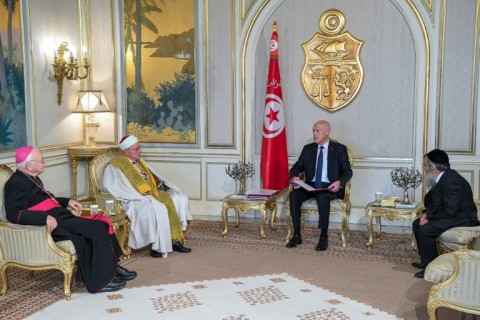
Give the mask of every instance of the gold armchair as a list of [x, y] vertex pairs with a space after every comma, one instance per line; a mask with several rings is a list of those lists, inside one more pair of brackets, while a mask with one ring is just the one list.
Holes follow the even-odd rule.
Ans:
[[480, 281], [480, 238], [476, 238], [469, 243], [467, 247], [456, 251], [440, 255], [428, 265], [425, 271], [425, 280], [436, 284], [431, 287], [428, 299], [427, 306], [430, 319], [433, 320], [437, 319], [436, 310], [441, 307], [450, 308], [465, 313], [480, 315], [480, 290], [478, 284]]
[[5, 184], [13, 172], [7, 165], [0, 165], [0, 274], [3, 284], [1, 295], [6, 295], [8, 290], [8, 284], [7, 271], [8, 267], [12, 266], [29, 270], [38, 270], [57, 269], [63, 272], [64, 276], [64, 292], [67, 300], [71, 300], [71, 281], [76, 259], [76, 253], [72, 242], [68, 240], [64, 241], [54, 242], [46, 226], [17, 225], [7, 222], [4, 204], [4, 188]]
[[[339, 214], [342, 220], [341, 231], [342, 246], [346, 247], [346, 236], [350, 234], [349, 227], [349, 221], [351, 210], [350, 191], [351, 193], [351, 181], [348, 181], [345, 187], [345, 194], [343, 199], [335, 199], [330, 202], [330, 215], [335, 214]], [[301, 209], [302, 216], [301, 223], [302, 234], [304, 232], [305, 218], [305, 214], [314, 214], [318, 215], [318, 208], [315, 197], [303, 202]], [[293, 186], [290, 185], [286, 198], [286, 207], [287, 233], [286, 242], [290, 240], [292, 229], [292, 225], [290, 213], [290, 194], [293, 190]], [[352, 168], [354, 164], [354, 159], [353, 154], [350, 149], [347, 149], [350, 165]]]
[[105, 168], [112, 158], [122, 154], [122, 152], [117, 146], [106, 150], [98, 154], [90, 161], [89, 168], [90, 186], [94, 194], [97, 203], [101, 209], [105, 210], [105, 204], [106, 200], [114, 200], [114, 208], [113, 210], [117, 215], [110, 217], [117, 238], [123, 253], [124, 258], [127, 259], [131, 257], [131, 249], [128, 245], [128, 238], [130, 230], [130, 222], [124, 210], [121, 202], [113, 197], [110, 193], [102, 190], [103, 175]]

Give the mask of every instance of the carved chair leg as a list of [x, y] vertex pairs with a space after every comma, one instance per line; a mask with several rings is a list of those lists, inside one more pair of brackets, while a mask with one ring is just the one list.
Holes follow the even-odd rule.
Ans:
[[8, 290], [8, 284], [7, 269], [8, 267], [4, 265], [1, 269], [0, 271], [0, 275], [3, 283], [3, 288], [2, 286], [1, 295], [3, 296], [7, 294]]

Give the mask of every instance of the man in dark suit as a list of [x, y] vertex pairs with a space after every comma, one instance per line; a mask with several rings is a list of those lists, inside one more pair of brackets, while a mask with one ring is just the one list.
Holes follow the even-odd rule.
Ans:
[[318, 227], [321, 231], [319, 241], [315, 248], [318, 251], [325, 251], [328, 247], [328, 232], [330, 205], [330, 201], [336, 198], [343, 198], [345, 185], [351, 178], [353, 173], [350, 166], [347, 149], [344, 145], [330, 140], [329, 137], [331, 129], [330, 124], [324, 120], [320, 120], [315, 123], [313, 127], [313, 143], [305, 145], [297, 161], [290, 170], [290, 182], [293, 184], [300, 180], [299, 175], [304, 172], [305, 178], [305, 182], [316, 189], [321, 188], [325, 190], [317, 191], [308, 191], [303, 188], [298, 188], [293, 190], [290, 195], [290, 211], [294, 230], [294, 234], [285, 247], [292, 248], [303, 243], [300, 231], [301, 221], [301, 209], [302, 203], [311, 198], [316, 198], [319, 215]]
[[436, 242], [436, 238], [446, 230], [454, 227], [478, 225], [477, 209], [473, 199], [472, 189], [470, 185], [457, 171], [450, 169], [449, 158], [445, 151], [439, 149], [435, 149], [427, 153], [423, 158], [423, 167], [425, 171], [425, 182], [427, 186], [432, 188], [425, 194], [424, 201], [425, 210], [421, 217], [413, 222], [412, 228], [416, 239], [419, 253], [421, 257], [421, 263], [412, 262], [412, 266], [422, 270], [416, 273], [415, 277], [420, 278], [424, 278], [424, 271], [427, 265], [438, 256]]

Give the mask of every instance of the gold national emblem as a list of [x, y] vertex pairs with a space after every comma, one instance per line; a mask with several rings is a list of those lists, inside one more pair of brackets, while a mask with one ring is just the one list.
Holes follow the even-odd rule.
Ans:
[[303, 87], [309, 97], [319, 106], [331, 112], [339, 110], [349, 104], [357, 94], [361, 86], [364, 74], [363, 67], [359, 58], [360, 50], [364, 42], [355, 38], [348, 32], [340, 33], [345, 25], [345, 19], [342, 13], [337, 10], [328, 10], [321, 15], [319, 25], [322, 34], [317, 32], [310, 40], [302, 45], [305, 56], [305, 62], [301, 76]]

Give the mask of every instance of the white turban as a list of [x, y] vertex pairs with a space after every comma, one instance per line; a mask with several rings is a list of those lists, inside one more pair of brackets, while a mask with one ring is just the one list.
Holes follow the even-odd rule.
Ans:
[[121, 139], [119, 143], [119, 148], [120, 146], [121, 150], [124, 150], [130, 147], [139, 141], [136, 136], [131, 135], [127, 135]]

